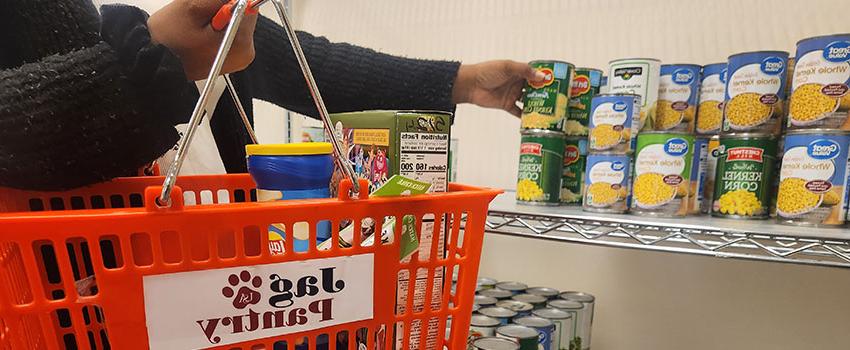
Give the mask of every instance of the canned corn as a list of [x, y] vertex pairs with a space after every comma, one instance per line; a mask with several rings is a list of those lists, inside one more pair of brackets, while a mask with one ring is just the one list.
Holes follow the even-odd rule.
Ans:
[[721, 127], [723, 116], [723, 104], [725, 97], [727, 62], [706, 65], [703, 69], [700, 88], [699, 105], [697, 116], [696, 132], [699, 134], [710, 135], [714, 135], [719, 133]]
[[768, 207], [772, 192], [771, 184], [774, 177], [776, 146], [776, 138], [770, 134], [743, 134], [729, 134], [720, 136], [720, 144], [718, 149], [717, 170], [712, 211], [712, 216], [746, 219], [766, 219], [768, 215]]
[[568, 136], [565, 140], [564, 162], [560, 196], [562, 204], [573, 205], [581, 205], [583, 192], [585, 169], [585, 162], [587, 154], [587, 138], [579, 136]]
[[555, 206], [560, 205], [561, 180], [563, 173], [565, 142], [564, 136], [561, 132], [542, 130], [528, 130], [522, 132], [520, 152], [517, 191], [517, 201], [524, 204], [546, 205]]
[[654, 129], [663, 131], [692, 133], [694, 130], [700, 82], [700, 66], [692, 64], [669, 64], [661, 66], [656, 117], [654, 123]]
[[850, 146], [850, 131], [814, 129], [790, 131], [786, 136], [778, 191], [777, 208], [778, 222], [786, 224], [817, 226], [838, 226], [844, 224], [848, 202], [848, 146]]
[[591, 212], [618, 213], [624, 213], [629, 210], [630, 194], [629, 185], [631, 181], [631, 157], [627, 155], [597, 154], [588, 155], [585, 185], [586, 190], [583, 205], [583, 210]]
[[759, 51], [736, 54], [729, 57], [728, 62], [727, 80], [724, 107], [724, 113], [723, 132], [733, 132], [762, 131], [777, 135], [781, 132], [785, 95], [786, 73], [788, 53], [781, 51]]
[[633, 122], [640, 111], [640, 96], [633, 94], [601, 94], [593, 97], [591, 105], [589, 147], [592, 152], [609, 152], [619, 154], [624, 154], [633, 150], [634, 142], [638, 132], [638, 123]]
[[700, 206], [700, 212], [704, 214], [709, 214], [713, 205], [714, 192], [716, 179], [715, 181], [717, 165], [719, 154], [718, 150], [720, 143], [718, 135], [714, 135], [709, 140], [707, 148], [706, 174], [706, 178], [703, 182], [703, 199]]
[[847, 114], [850, 109], [850, 34], [841, 34], [815, 37], [804, 39], [797, 43], [796, 61], [791, 91], [788, 124], [788, 128], [817, 128], [850, 130], [850, 119]]
[[590, 68], [576, 68], [574, 77], [571, 84], [570, 95], [568, 106], [567, 118], [564, 128], [566, 135], [571, 135], [586, 136], [588, 132], [588, 121], [591, 99], [595, 95], [599, 93], [602, 74], [601, 70]]
[[638, 130], [651, 130], [653, 127], [653, 121], [656, 115], [656, 106], [659, 88], [660, 68], [660, 61], [656, 59], [647, 58], [616, 59], [609, 63], [609, 76], [607, 93], [623, 93], [636, 94], [641, 97], [641, 109], [639, 113], [639, 119]]
[[545, 75], [545, 79], [539, 83], [527, 83], [523, 100], [523, 111], [521, 119], [521, 129], [540, 129], [563, 132], [569, 97], [570, 87], [574, 74], [574, 67], [571, 63], [556, 61], [534, 61], [530, 63], [531, 67]]
[[706, 181], [707, 173], [708, 149], [709, 137], [703, 136], [696, 136], [694, 142], [694, 148], [693, 163], [691, 167], [691, 180], [689, 201], [689, 214], [698, 215], [701, 210], [700, 206], [704, 198], [704, 182]]
[[654, 132], [645, 132], [638, 135], [634, 174], [634, 182], [632, 186], [632, 211], [636, 213], [667, 217], [682, 216], [687, 215], [690, 184], [691, 168], [694, 150], [693, 151], [694, 136], [680, 133]]

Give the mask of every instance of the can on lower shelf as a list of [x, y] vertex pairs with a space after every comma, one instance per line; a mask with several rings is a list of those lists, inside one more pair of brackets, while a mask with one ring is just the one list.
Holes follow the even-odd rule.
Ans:
[[520, 325], [513, 324], [500, 327], [496, 330], [497, 337], [508, 339], [512, 340], [519, 344], [519, 350], [538, 350], [538, 333], [535, 329]]
[[786, 224], [812, 226], [839, 226], [845, 223], [848, 204], [848, 147], [850, 143], [850, 131], [815, 129], [793, 130], [788, 132], [785, 139], [784, 152], [780, 173], [780, 180], [777, 203], [777, 218], [780, 223]]
[[565, 122], [564, 132], [568, 135], [586, 136], [588, 132], [588, 119], [591, 102], [591, 98], [598, 93], [601, 85], [602, 71], [597, 69], [589, 68], [576, 68], [574, 77], [572, 81], [568, 106], [567, 119]]
[[565, 140], [564, 163], [560, 196], [562, 205], [581, 205], [584, 185], [585, 168], [587, 153], [587, 137], [575, 136], [568, 136]]
[[526, 293], [531, 294], [543, 296], [549, 299], [555, 299], [559, 297], [560, 291], [554, 288], [546, 287], [531, 287], [526, 290]]
[[538, 350], [553, 350], [553, 339], [555, 328], [555, 326], [553, 322], [547, 319], [535, 316], [527, 316], [514, 319], [513, 322], [516, 324], [532, 328], [536, 330], [538, 334]]
[[710, 214], [713, 203], [717, 162], [719, 154], [719, 150], [718, 149], [720, 144], [719, 135], [713, 135], [709, 140], [707, 148], [706, 177], [705, 181], [703, 183], [703, 200], [700, 205], [701, 207], [700, 212], [704, 214]]
[[490, 289], [495, 288], [496, 283], [498, 283], [498, 281], [494, 279], [486, 277], [479, 277], [477, 281], [477, 286], [481, 286], [481, 289]]
[[595, 297], [589, 293], [573, 291], [567, 291], [560, 294], [561, 299], [576, 301], [582, 303], [583, 307], [579, 315], [580, 321], [578, 329], [582, 340], [582, 349], [589, 349], [591, 345], [592, 326], [594, 314], [595, 302]]
[[479, 292], [478, 291], [478, 295], [492, 297], [498, 300], [502, 300], [507, 299], [514, 295], [512, 292], [495, 288], [491, 289], [486, 289]]
[[473, 314], [471, 318], [471, 325], [469, 331], [469, 339], [471, 340], [482, 337], [490, 337], [495, 336], [495, 330], [501, 325], [500, 321], [494, 318], [488, 316], [477, 314]]
[[775, 169], [776, 139], [772, 134], [756, 133], [740, 133], [720, 135], [720, 144], [718, 150], [717, 169], [715, 181], [714, 200], [712, 211], [713, 216], [743, 219], [766, 219], [768, 215], [768, 208], [772, 194], [772, 183]]
[[474, 298], [473, 303], [477, 305], [479, 305], [483, 307], [491, 306], [495, 305], [498, 301], [496, 298], [488, 296], [482, 295], [475, 295]]
[[539, 130], [527, 130], [522, 132], [521, 139], [517, 188], [516, 193], [518, 203], [525, 204], [555, 206], [559, 205], [564, 162], [565, 140], [563, 133], [557, 131]]
[[528, 287], [526, 284], [520, 282], [510, 281], [505, 281], [496, 284], [496, 288], [502, 290], [508, 291], [515, 295], [523, 293]]
[[583, 203], [583, 210], [591, 212], [616, 213], [626, 213], [629, 209], [631, 192], [629, 186], [631, 182], [631, 157], [627, 155], [597, 154], [588, 155], [585, 185], [585, 197]]
[[560, 299], [556, 299], [548, 302], [546, 307], [562, 310], [572, 315], [574, 320], [572, 333], [574, 337], [570, 340], [569, 347], [571, 349], [580, 350], [584, 348], [583, 345], [585, 335], [583, 333], [583, 311], [584, 305], [580, 302], [572, 300]]
[[699, 90], [701, 66], [693, 64], [663, 64], [660, 69], [660, 76], [656, 118], [654, 122], [654, 130], [663, 131], [693, 133], [694, 131]]
[[775, 135], [780, 134], [783, 123], [785, 100], [786, 71], [787, 67], [788, 53], [783, 51], [758, 51], [741, 53], [729, 56], [724, 106], [724, 118], [722, 131], [726, 133], [741, 132], [766, 132]]
[[502, 307], [496, 306], [487, 307], [479, 309], [479, 314], [491, 317], [498, 320], [502, 325], [506, 325], [510, 323], [510, 320], [518, 314], [516, 311]]
[[473, 340], [470, 345], [470, 349], [475, 350], [520, 350], [520, 345], [516, 342], [512, 340], [498, 337], [484, 337]]
[[535, 308], [532, 304], [526, 302], [510, 299], [505, 299], [507, 300], [502, 300], [496, 303], [495, 306], [501, 307], [515, 311], [518, 315], [514, 317], [522, 317], [526, 316], [531, 315], [531, 311]]
[[548, 298], [542, 296], [531, 294], [517, 294], [512, 297], [513, 300], [519, 301], [531, 304], [536, 309], [545, 307]]
[[533, 61], [529, 65], [537, 71], [543, 73], [545, 77], [544, 81], [532, 83], [527, 81], [523, 98], [523, 109], [521, 119], [521, 129], [541, 129], [563, 133], [569, 98], [570, 88], [574, 75], [575, 67], [568, 62], [554, 61]]
[[592, 152], [608, 152], [616, 154], [625, 154], [634, 150], [635, 141], [639, 128], [638, 122], [640, 107], [640, 95], [620, 93], [618, 94], [601, 94], [593, 97], [589, 122], [590, 128], [588, 148]]
[[687, 215], [689, 200], [691, 167], [693, 162], [694, 148], [694, 136], [689, 134], [660, 132], [642, 132], [638, 137], [636, 154], [634, 164], [634, 181], [632, 185], [632, 201], [631, 212], [643, 215], [662, 217], [679, 217]]
[[555, 327], [552, 338], [552, 350], [573, 350], [569, 348], [569, 344], [574, 335], [572, 331], [575, 320], [571, 314], [559, 309], [549, 308], [545, 308], [541, 309], [537, 309], [532, 312], [532, 315], [546, 319], [552, 322]]

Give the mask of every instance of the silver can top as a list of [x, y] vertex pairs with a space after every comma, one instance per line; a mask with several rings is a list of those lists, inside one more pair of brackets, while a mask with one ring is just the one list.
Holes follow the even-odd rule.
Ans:
[[547, 307], [565, 310], [579, 310], [584, 308], [584, 304], [578, 301], [572, 300], [561, 299], [557, 299], [548, 302]]
[[523, 317], [512, 320], [516, 324], [534, 328], [549, 327], [554, 326], [553, 322], [548, 319], [536, 316], [527, 316]]
[[528, 294], [538, 295], [550, 298], [560, 295], [560, 291], [556, 289], [547, 287], [534, 287], [533, 288], [529, 288], [525, 291]]
[[567, 291], [560, 294], [560, 298], [562, 299], [578, 301], [584, 303], [592, 303], [595, 301], [595, 297], [589, 293], [574, 291]]
[[485, 315], [476, 314], [472, 315], [470, 324], [473, 326], [482, 327], [494, 327], [502, 323], [499, 320]]
[[516, 311], [504, 307], [494, 306], [490, 306], [492, 307], [481, 308], [478, 312], [483, 315], [492, 317], [497, 318], [511, 318], [517, 315]]
[[509, 291], [500, 289], [486, 289], [481, 291], [477, 294], [484, 296], [492, 297], [498, 299], [505, 299], [509, 298], [514, 294]]
[[527, 285], [523, 283], [510, 281], [505, 281], [507, 282], [501, 282], [496, 284], [496, 288], [513, 292], [523, 291], [527, 289], [528, 287]]
[[546, 297], [538, 295], [530, 294], [518, 294], [511, 297], [513, 300], [520, 301], [533, 304], [538, 304], [546, 302], [548, 300]]
[[532, 304], [525, 302], [514, 300], [502, 300], [495, 304], [495, 305], [499, 307], [503, 307], [517, 312], [524, 312], [531, 311], [534, 307]]
[[498, 301], [499, 300], [493, 297], [482, 295], [475, 295], [474, 298], [473, 303], [477, 305], [486, 306], [488, 306], [495, 305]]
[[477, 285], [482, 286], [494, 286], [498, 281], [494, 279], [485, 277], [479, 277], [477, 281]]
[[520, 347], [518, 343], [512, 340], [503, 338], [491, 337], [484, 337], [474, 340], [471, 345], [473, 349], [482, 350], [518, 350]]
[[542, 309], [539, 309], [532, 311], [532, 315], [552, 320], [555, 319], [568, 319], [572, 318], [572, 314], [569, 313], [560, 309], [550, 308], [546, 308]]
[[497, 328], [496, 333], [502, 336], [515, 339], [528, 339], [532, 338], [537, 339], [539, 336], [538, 332], [534, 329], [526, 326], [519, 325], [513, 324], [515, 325], [510, 325], [504, 326]]

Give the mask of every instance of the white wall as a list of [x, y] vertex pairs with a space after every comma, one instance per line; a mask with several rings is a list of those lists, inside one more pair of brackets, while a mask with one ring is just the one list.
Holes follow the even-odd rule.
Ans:
[[[610, 59], [632, 56], [658, 57], [664, 61], [706, 64], [724, 60], [729, 54], [749, 50], [770, 49], [793, 50], [796, 40], [809, 36], [850, 31], [847, 0], [710, 0], [537, 0], [533, 1], [485, 0], [297, 0], [296, 15], [302, 28], [337, 41], [346, 41], [400, 55], [471, 62], [499, 58], [526, 60], [538, 58], [564, 59], [578, 65], [604, 68]], [[572, 245], [487, 235], [481, 274], [560, 288], [585, 290], [599, 297], [592, 348], [599, 350], [643, 349], [661, 350], [766, 349], [780, 350], [803, 349], [850, 349], [850, 272], [844, 270], [730, 260]], [[459, 181], [511, 189], [515, 180], [519, 121], [502, 112], [464, 106], [458, 109], [454, 133], [460, 140]]]

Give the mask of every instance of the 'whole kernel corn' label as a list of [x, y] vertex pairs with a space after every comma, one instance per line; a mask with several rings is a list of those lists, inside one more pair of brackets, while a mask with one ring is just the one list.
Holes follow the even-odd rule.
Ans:
[[848, 144], [850, 146], [850, 133], [837, 131], [835, 132], [810, 130], [790, 132], [786, 135], [783, 159], [780, 171], [780, 181], [778, 189], [777, 212], [780, 222], [805, 225], [823, 225], [830, 226], [844, 224], [847, 205]]
[[547, 205], [560, 205], [561, 180], [563, 172], [565, 141], [563, 135], [557, 132], [524, 132], [521, 139], [517, 191], [517, 200], [524, 203]]
[[821, 128], [850, 130], [850, 119], [848, 115], [850, 108], [850, 34], [817, 37], [801, 40], [797, 45], [796, 65], [794, 70], [788, 122], [789, 128]]
[[570, 95], [568, 106], [567, 119], [565, 122], [564, 132], [568, 135], [573, 135], [586, 136], [588, 132], [588, 125], [591, 102], [592, 97], [599, 93], [602, 75], [600, 70], [588, 68], [577, 68], [571, 84]]
[[590, 126], [589, 146], [592, 151], [603, 151], [624, 154], [633, 150], [635, 141], [638, 131], [638, 125], [636, 121], [640, 108], [639, 103], [640, 97], [633, 94], [604, 94], [593, 97], [591, 105]]
[[586, 211], [622, 213], [628, 211], [630, 191], [629, 187], [630, 181], [631, 157], [627, 155], [597, 154], [590, 154], [587, 159], [585, 183], [585, 193], [583, 207]]
[[693, 132], [695, 123], [700, 81], [700, 66], [689, 64], [678, 64], [674, 65], [661, 65], [660, 78], [656, 117], [654, 124], [655, 130], [683, 132]]
[[777, 51], [760, 51], [733, 55], [729, 57], [728, 65], [724, 112], [723, 133], [751, 131], [768, 132], [775, 135], [780, 134], [784, 112], [785, 90], [788, 53]]
[[723, 104], [725, 97], [725, 91], [727, 67], [726, 63], [709, 64], [703, 68], [702, 79], [700, 88], [699, 105], [697, 113], [696, 131], [698, 134], [711, 135], [718, 134], [721, 128], [723, 116]]
[[768, 217], [770, 200], [772, 196], [772, 183], [774, 175], [777, 140], [771, 135], [739, 135], [721, 135], [719, 146], [716, 151], [717, 157], [717, 176], [715, 180], [714, 198], [712, 212], [714, 216], [763, 219]]
[[587, 139], [583, 137], [567, 137], [565, 144], [563, 173], [560, 198], [562, 203], [580, 205], [582, 201], [582, 197], [584, 185], [585, 169], [585, 163], [587, 155]]
[[539, 129], [563, 132], [569, 97], [570, 87], [574, 74], [574, 67], [570, 63], [554, 61], [534, 61], [529, 64], [536, 70], [543, 73], [545, 78], [542, 82], [531, 84], [526, 84], [523, 100], [523, 110], [521, 118], [521, 129]]
[[687, 215], [689, 205], [690, 179], [693, 153], [694, 136], [680, 133], [649, 132], [638, 135], [634, 172], [634, 182], [632, 186], [632, 210], [637, 212], [661, 216], [682, 216]]

